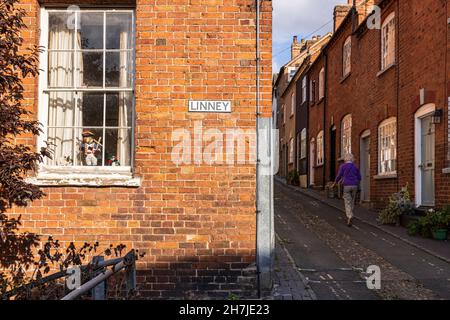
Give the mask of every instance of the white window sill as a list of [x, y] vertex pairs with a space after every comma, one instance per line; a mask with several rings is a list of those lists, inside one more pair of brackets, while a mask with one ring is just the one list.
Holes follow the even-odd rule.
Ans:
[[349, 72], [345, 75], [343, 75], [340, 81], [341, 84], [344, 82], [350, 77], [351, 73], [352, 72]]
[[385, 174], [381, 174], [374, 176], [375, 181], [376, 180], [392, 179], [396, 179], [398, 177], [396, 172], [394, 173]]
[[69, 186], [92, 187], [141, 187], [141, 179], [133, 176], [130, 167], [70, 167], [50, 168], [42, 167], [39, 171], [36, 177], [27, 178], [27, 182], [40, 186]]
[[384, 69], [379, 71], [376, 76], [379, 77], [385, 73], [389, 70], [395, 67], [396, 65], [396, 63], [394, 63], [388, 66]]

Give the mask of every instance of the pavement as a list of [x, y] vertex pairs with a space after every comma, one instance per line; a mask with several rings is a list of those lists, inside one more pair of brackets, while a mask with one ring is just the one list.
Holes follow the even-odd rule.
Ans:
[[277, 300], [318, 300], [315, 294], [309, 286], [307, 281], [303, 275], [297, 269], [295, 262], [290, 254], [282, 244], [282, 240], [277, 236], [275, 251], [273, 279], [274, 283], [274, 288], [270, 298]]
[[[327, 198], [316, 191], [306, 190], [286, 185], [276, 178], [275, 189], [275, 223], [277, 242], [274, 278], [275, 280], [274, 298], [288, 299], [351, 300], [402, 299], [450, 299], [450, 264], [448, 260], [449, 243], [411, 237], [407, 236], [405, 229], [400, 227], [381, 226], [376, 221], [376, 214], [364, 208], [358, 207], [356, 211], [357, 218], [353, 228], [346, 227], [342, 201]], [[381, 270], [382, 286], [381, 290], [369, 290], [366, 280], [368, 267], [373, 265], [379, 266]]]

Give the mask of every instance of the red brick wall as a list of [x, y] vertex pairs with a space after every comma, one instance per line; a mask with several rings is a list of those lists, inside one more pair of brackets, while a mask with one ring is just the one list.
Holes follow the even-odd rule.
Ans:
[[[448, 12], [446, 6], [446, 1], [421, 1], [415, 0], [407, 4], [399, 1], [400, 19], [400, 32], [403, 36], [400, 42], [400, 101], [399, 112], [400, 116], [399, 127], [399, 154], [401, 158], [402, 166], [400, 180], [401, 185], [407, 184], [414, 186], [414, 145], [413, 141], [414, 121], [414, 113], [420, 108], [419, 90], [425, 88], [425, 104], [434, 103], [437, 109], [447, 110], [447, 101], [448, 73], [445, 69], [448, 42], [447, 35], [447, 24]], [[450, 176], [443, 174], [442, 170], [446, 167], [447, 123], [448, 118], [444, 117], [441, 124], [436, 125], [436, 167], [435, 171], [436, 187], [436, 205], [441, 206], [450, 203]]]
[[[14, 210], [22, 215], [25, 229], [44, 235], [51, 235], [65, 242], [99, 241], [104, 245], [123, 243], [147, 253], [145, 258], [139, 263], [139, 280], [143, 295], [153, 297], [200, 295], [208, 292], [224, 296], [231, 292], [247, 294], [255, 288], [237, 285], [240, 276], [249, 276], [254, 281], [256, 274], [242, 271], [255, 263], [256, 225], [255, 200], [255, 165], [251, 163], [233, 166], [212, 166], [206, 165], [176, 166], [171, 160], [171, 150], [175, 143], [170, 140], [172, 131], [182, 127], [192, 131], [194, 121], [203, 121], [204, 129], [256, 129], [255, 109], [256, 73], [255, 27], [256, 9], [254, 0], [182, 0], [169, 2], [165, 0], [137, 0], [136, 5], [136, 111], [137, 115], [135, 175], [143, 180], [140, 188], [111, 188], [59, 187], [45, 188], [46, 198], [35, 202], [28, 208]], [[261, 80], [261, 111], [265, 117], [271, 117], [271, 42], [272, 10], [271, 1], [263, 0], [262, 5], [261, 28], [262, 71]], [[201, 100], [233, 100], [233, 114], [188, 114], [187, 109], [188, 99]], [[38, 43], [39, 20], [38, 16], [39, 4], [34, 0], [22, 0], [28, 15], [26, 20], [29, 30], [24, 33], [28, 43]], [[37, 110], [37, 96], [36, 79], [27, 79], [27, 105]], [[165, 39], [165, 45], [157, 45], [157, 39]]]

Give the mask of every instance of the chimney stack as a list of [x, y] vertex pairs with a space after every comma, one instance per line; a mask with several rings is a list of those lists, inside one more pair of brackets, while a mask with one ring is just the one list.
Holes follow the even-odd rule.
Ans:
[[291, 60], [298, 56], [300, 54], [301, 50], [301, 45], [298, 41], [298, 37], [296, 36], [293, 37], [293, 42], [291, 46]]
[[359, 23], [362, 23], [367, 16], [372, 13], [372, 8], [375, 4], [375, 0], [359, 0], [355, 1], [355, 6], [358, 13], [358, 17]]
[[335, 6], [334, 11], [334, 33], [339, 28], [345, 18], [352, 7], [353, 5], [353, 0], [348, 0], [348, 4], [346, 5], [339, 5]]

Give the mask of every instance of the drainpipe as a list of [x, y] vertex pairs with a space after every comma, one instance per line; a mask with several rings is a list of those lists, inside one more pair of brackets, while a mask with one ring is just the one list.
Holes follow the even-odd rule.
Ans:
[[[400, 133], [399, 126], [400, 122], [399, 119], [400, 107], [399, 109], [400, 103], [400, 59], [399, 55], [400, 49], [400, 43], [399, 39], [400, 35], [400, 12], [399, 1], [397, 1], [396, 26], [396, 58], [397, 68], [396, 66], [397, 72], [397, 86], [396, 90], [397, 102], [397, 132], [396, 136], [397, 152], [397, 164], [400, 163], [398, 158], [400, 153], [398, 152], [399, 144], [399, 131]], [[397, 193], [400, 189], [400, 176], [401, 176], [398, 166], [397, 169]]]
[[258, 250], [259, 252], [259, 246], [260, 238], [258, 233], [258, 229], [260, 216], [261, 211], [259, 205], [259, 173], [260, 169], [259, 148], [259, 129], [260, 107], [260, 0], [255, 0], [256, 10], [256, 160], [256, 223], [257, 231], [256, 238], [256, 242], [257, 258], [256, 256], [257, 261], [256, 265], [257, 271], [257, 281], [258, 297], [261, 298], [261, 287], [260, 274], [261, 276]]
[[272, 130], [272, 120], [269, 118], [262, 118], [260, 111], [260, 63], [261, 59], [260, 40], [260, 21], [262, 0], [256, 0], [256, 29], [256, 123], [256, 144], [257, 159], [256, 166], [256, 263], [258, 287], [258, 296], [267, 291], [271, 290], [273, 284], [272, 279], [274, 238], [274, 214], [273, 195], [274, 183], [273, 179], [274, 145]]
[[[446, 131], [444, 128], [444, 133], [446, 132], [447, 142], [446, 162], [444, 167], [446, 167], [446, 168], [450, 166], [450, 142], [448, 138], [450, 133], [448, 123], [449, 123], [448, 119], [450, 118], [450, 102], [448, 90], [448, 54], [449, 56], [448, 49], [445, 55], [445, 56], [445, 57], [444, 86], [444, 99], [447, 111], [447, 127]], [[446, 35], [447, 43], [447, 48], [448, 46], [449, 38], [448, 31], [450, 22], [450, 18], [447, 17]], [[446, 1], [446, 11], [448, 14], [448, 1]]]
[[[328, 76], [328, 57], [327, 52], [324, 52], [325, 60], [325, 69], [324, 67], [325, 72], [324, 79], [324, 97], [323, 118], [323, 131], [324, 135], [323, 140], [323, 150], [324, 164], [322, 168], [323, 174], [323, 181], [322, 185], [324, 191], [325, 190], [326, 184], [326, 180], [327, 156], [327, 151], [326, 153], [327, 147], [326, 138], [328, 135], [329, 131], [327, 127], [326, 116], [327, 103], [328, 97], [327, 93], [328, 79], [327, 74]], [[331, 168], [330, 166], [330, 170], [331, 172]]]

